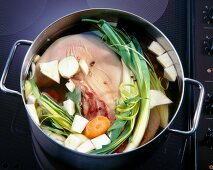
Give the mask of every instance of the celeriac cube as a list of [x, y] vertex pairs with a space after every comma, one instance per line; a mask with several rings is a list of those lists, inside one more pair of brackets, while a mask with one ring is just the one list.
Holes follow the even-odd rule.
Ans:
[[76, 136], [72, 134], [70, 134], [67, 138], [64, 143], [66, 147], [71, 148], [69, 149], [75, 150], [81, 143], [81, 139]]
[[164, 78], [168, 79], [170, 81], [174, 82], [176, 80], [177, 74], [177, 73], [175, 69], [174, 65], [172, 65], [166, 68], [164, 68]]
[[76, 134], [78, 133], [74, 134], [73, 135], [79, 138], [81, 142], [81, 144], [88, 140], [88, 138], [86, 136], [82, 134]]
[[64, 100], [63, 105], [64, 108], [70, 115], [74, 115], [75, 111], [75, 103], [70, 99], [69, 99], [65, 101]]
[[26, 104], [27, 109], [30, 116], [34, 122], [38, 125], [40, 125], [39, 119], [37, 113], [36, 109], [34, 104]]
[[68, 81], [65, 85], [70, 92], [73, 92], [75, 88], [75, 85], [71, 79], [69, 79], [69, 83]]
[[58, 60], [53, 60], [55, 61], [51, 61], [46, 63], [40, 63], [40, 69], [41, 73], [45, 75], [46, 76], [59, 84], [60, 84], [60, 78], [58, 70]]
[[75, 132], [82, 133], [82, 132], [86, 126], [89, 121], [85, 118], [81, 116], [77, 115], [75, 115], [72, 125], [71, 130]]
[[165, 68], [170, 66], [174, 64], [173, 63], [171, 59], [168, 54], [169, 53], [165, 53], [157, 57], [158, 62]]
[[88, 65], [84, 59], [80, 59], [79, 64], [80, 67], [82, 71], [85, 75], [88, 75], [89, 71], [89, 69]]
[[68, 79], [75, 75], [78, 71], [79, 67], [79, 64], [77, 60], [74, 56], [69, 56], [65, 58], [64, 58], [61, 60], [60, 60], [58, 68], [59, 70], [60, 75], [64, 78]]
[[160, 55], [162, 55], [165, 51], [163, 48], [158, 42], [154, 41], [153, 41], [148, 48], [148, 49], [154, 53], [159, 56]]
[[150, 109], [154, 108], [156, 106], [160, 105], [169, 104], [173, 102], [164, 94], [159, 90], [150, 90]]
[[101, 149], [103, 145], [106, 145], [110, 143], [111, 141], [109, 138], [106, 134], [103, 134], [95, 138], [91, 139], [91, 143], [92, 142], [96, 149]]
[[86, 141], [77, 148], [76, 150], [83, 153], [87, 153], [95, 149], [94, 145], [92, 144], [91, 140], [88, 140]]

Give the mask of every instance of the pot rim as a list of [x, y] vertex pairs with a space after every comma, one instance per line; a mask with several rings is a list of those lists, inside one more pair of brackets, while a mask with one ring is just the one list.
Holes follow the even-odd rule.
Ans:
[[[153, 24], [144, 18], [141, 17], [133, 13], [124, 10], [113, 8], [87, 8], [89, 9], [84, 9], [73, 12], [61, 17], [53, 22], [51, 23], [39, 33], [28, 50], [24, 58], [22, 65], [20, 79], [20, 85], [22, 97], [23, 102], [27, 111], [27, 114], [30, 119], [34, 124], [43, 134], [57, 145], [65, 149], [80, 155], [88, 157], [93, 157], [97, 159], [98, 158], [115, 157], [123, 155], [126, 155], [137, 151], [153, 142], [153, 141], [168, 130], [168, 127], [172, 124], [176, 117], [183, 101], [184, 91], [185, 93], [185, 88], [184, 73], [181, 61], [177, 52], [173, 45], [164, 33], [158, 28]], [[159, 133], [156, 136], [146, 143], [132, 150], [125, 152], [113, 154], [99, 155], [95, 155], [87, 153], [83, 153], [73, 150], [70, 149], [58, 143], [46, 135], [40, 127], [33, 121], [29, 115], [27, 110], [26, 105], [24, 94], [23, 81], [22, 79], [24, 75], [22, 75], [27, 73], [23, 72], [24, 66], [25, 61], [26, 63], [26, 59], [30, 52], [34, 44], [39, 38], [48, 28], [67, 17], [81, 13], [90, 12], [88, 11], [92, 11], [96, 10], [108, 12], [118, 12], [122, 14], [126, 14], [133, 17], [143, 21], [144, 22], [155, 29], [155, 30], [163, 36], [172, 48], [172, 49], [175, 53], [178, 62], [180, 66], [181, 74], [182, 78], [181, 83], [182, 81], [182, 88], [181, 86], [182, 91], [179, 102], [177, 106], [176, 111], [166, 127]], [[26, 70], [24, 71], [28, 70], [28, 69], [31, 64], [33, 56], [32, 56]]]

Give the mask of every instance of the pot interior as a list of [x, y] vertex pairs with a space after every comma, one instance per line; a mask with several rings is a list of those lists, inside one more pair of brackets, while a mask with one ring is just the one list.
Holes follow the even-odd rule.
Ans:
[[[159, 42], [170, 55], [171, 59], [172, 59], [178, 75], [177, 79], [174, 83], [170, 83], [167, 92], [167, 96], [174, 102], [169, 107], [170, 116], [169, 119], [170, 120], [169, 125], [176, 115], [179, 109], [180, 105], [182, 101], [184, 90], [183, 71], [182, 66], [176, 51], [165, 35], [150, 23], [147, 21], [139, 17], [129, 13], [122, 11], [115, 10], [111, 9], [93, 9], [89, 10], [80, 11], [76, 13], [68, 15], [58, 20], [49, 26], [42, 32], [38, 36], [26, 54], [25, 59], [22, 66], [21, 79], [21, 86], [22, 96], [24, 96], [23, 89], [23, 82], [27, 77], [28, 71], [32, 61], [34, 55], [37, 54], [42, 55], [47, 48], [56, 40], [61, 37], [68, 35], [81, 33], [86, 32], [90, 29], [91, 25], [87, 23], [81, 22], [81, 19], [84, 18], [105, 19], [107, 21], [117, 25], [121, 29], [125, 30], [129, 35], [135, 35], [138, 39], [142, 46], [145, 53], [155, 60], [156, 56], [149, 52], [147, 48], [150, 43], [154, 40]], [[159, 133], [165, 130], [164, 129], [160, 129]], [[156, 67], [161, 67], [158, 63]], [[162, 70], [159, 74], [163, 74]]]

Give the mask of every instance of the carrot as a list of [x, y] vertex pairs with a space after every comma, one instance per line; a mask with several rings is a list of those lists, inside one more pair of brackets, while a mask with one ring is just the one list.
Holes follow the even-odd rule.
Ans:
[[84, 131], [84, 135], [91, 139], [92, 138], [94, 138], [102, 134], [107, 133], [105, 132], [109, 129], [110, 125], [110, 121], [107, 117], [103, 116], [98, 116], [96, 117], [88, 123]]

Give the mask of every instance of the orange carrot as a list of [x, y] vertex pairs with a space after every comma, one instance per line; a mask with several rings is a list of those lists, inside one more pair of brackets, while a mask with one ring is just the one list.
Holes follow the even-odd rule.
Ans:
[[84, 131], [84, 135], [91, 139], [96, 137], [102, 134], [107, 133], [105, 132], [109, 129], [110, 125], [110, 121], [107, 117], [103, 116], [98, 116], [96, 117], [88, 123]]

